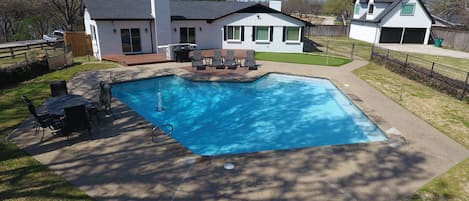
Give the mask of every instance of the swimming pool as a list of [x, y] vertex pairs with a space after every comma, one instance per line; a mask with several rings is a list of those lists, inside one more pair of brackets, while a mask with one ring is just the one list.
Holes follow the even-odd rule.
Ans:
[[381, 130], [372, 122], [339, 90], [327, 79], [310, 78], [278, 74], [268, 74], [253, 82], [242, 83], [238, 82], [193, 82], [177, 76], [167, 76], [129, 82], [114, 84], [112, 88], [113, 95], [146, 119], [156, 125], [171, 123], [174, 127], [173, 138], [197, 155], [217, 155], [247, 153], [271, 150], [278, 150], [318, 146], [360, 143], [382, 141], [387, 139]]

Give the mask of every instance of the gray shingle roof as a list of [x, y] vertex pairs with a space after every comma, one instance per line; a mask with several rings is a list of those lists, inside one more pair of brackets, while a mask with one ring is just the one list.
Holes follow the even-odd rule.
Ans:
[[90, 14], [92, 19], [152, 19], [151, 15], [151, 11], [150, 0], [85, 0], [84, 3]]
[[233, 2], [211, 1], [171, 1], [171, 13], [172, 19], [215, 19], [220, 17], [237, 11], [246, 8], [256, 5], [256, 3], [250, 2]]
[[[235, 2], [213, 1], [178, 1], [172, 0], [170, 3], [170, 12], [173, 19], [204, 19], [206, 20], [215, 19], [237, 11], [246, 8], [256, 5], [256, 3], [250, 2]], [[92, 19], [152, 19], [151, 14], [151, 5], [150, 0], [85, 0], [85, 6], [88, 10]]]

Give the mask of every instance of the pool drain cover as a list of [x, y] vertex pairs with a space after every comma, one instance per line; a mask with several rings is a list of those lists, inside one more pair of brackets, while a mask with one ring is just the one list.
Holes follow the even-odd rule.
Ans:
[[224, 169], [229, 170], [233, 169], [234, 168], [234, 164], [230, 163], [225, 163], [224, 165]]

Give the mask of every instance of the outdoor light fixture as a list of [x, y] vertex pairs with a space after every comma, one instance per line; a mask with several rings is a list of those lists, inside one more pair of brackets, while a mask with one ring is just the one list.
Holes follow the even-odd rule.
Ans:
[[116, 33], [118, 31], [115, 29], [113, 29], [113, 32]]
[[199, 27], [199, 31], [202, 31], [202, 27]]
[[145, 32], [148, 32], [148, 28], [145, 28]]
[[257, 18], [258, 19], [260, 19], [260, 15], [258, 13]]
[[177, 29], [175, 27], [174, 30], [173, 28], [174, 32], [177, 32]]

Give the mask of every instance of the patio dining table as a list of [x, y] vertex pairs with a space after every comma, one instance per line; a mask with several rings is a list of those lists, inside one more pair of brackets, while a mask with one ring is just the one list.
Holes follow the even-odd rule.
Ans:
[[64, 115], [64, 110], [65, 108], [70, 107], [81, 105], [90, 105], [91, 101], [90, 101], [82, 96], [73, 94], [67, 94], [69, 95], [64, 95], [60, 96], [52, 97], [46, 100], [45, 104], [47, 109], [50, 114], [59, 115]]

